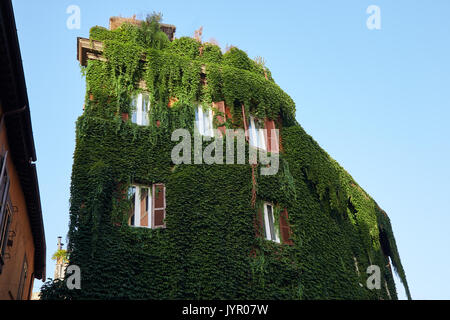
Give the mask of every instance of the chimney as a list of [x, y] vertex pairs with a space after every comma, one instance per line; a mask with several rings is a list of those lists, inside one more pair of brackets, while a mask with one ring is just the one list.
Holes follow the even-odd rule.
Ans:
[[[143, 21], [144, 20], [140, 20], [136, 19], [136, 15], [134, 15], [134, 16], [130, 18], [118, 17], [110, 17], [109, 24], [109, 28], [110, 30], [114, 30], [118, 28], [124, 23], [128, 23], [133, 25], [140, 26]], [[176, 30], [176, 26], [168, 24], [160, 23], [160, 27], [163, 32], [167, 35], [170, 41], [173, 41]]]
[[62, 248], [64, 244], [61, 242], [62, 238], [60, 235], [58, 238], [58, 242], [57, 246], [58, 250], [62, 250]]
[[[60, 279], [60, 280], [64, 279], [65, 272], [67, 264], [68, 263], [65, 263], [61, 257], [58, 257], [55, 268], [54, 277], [54, 279]], [[57, 249], [61, 251], [64, 245], [61, 241], [62, 239], [62, 237], [60, 235], [58, 238]]]

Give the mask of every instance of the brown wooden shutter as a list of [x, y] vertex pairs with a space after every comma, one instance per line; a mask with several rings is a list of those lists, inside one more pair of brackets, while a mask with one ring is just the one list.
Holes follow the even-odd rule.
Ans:
[[276, 133], [272, 131], [276, 129], [274, 120], [271, 120], [266, 118], [265, 121], [265, 132], [267, 151], [269, 152], [279, 153], [279, 148], [278, 137]]
[[217, 118], [218, 125], [219, 124], [218, 128], [224, 137], [226, 131], [226, 127], [224, 125], [222, 126], [219, 125], [224, 123], [225, 123], [226, 119], [225, 105], [224, 101], [219, 101], [221, 102], [214, 102], [213, 105], [214, 109], [215, 109], [222, 114], [218, 114], [216, 118]]
[[7, 158], [8, 152], [3, 156], [3, 159], [0, 177], [0, 240], [0, 274], [5, 261], [4, 255], [7, 244], [8, 237], [9, 233], [9, 229], [11, 222], [11, 217], [7, 209], [7, 203], [9, 199], [9, 188], [10, 182], [7, 170]]
[[231, 109], [227, 106], [225, 106], [225, 111], [226, 119], [228, 119], [232, 120], [232, 118]]
[[281, 132], [283, 125], [283, 121], [281, 115], [279, 115], [277, 121], [276, 121], [278, 129], [279, 129], [279, 136], [278, 140], [279, 144], [279, 152], [283, 152], [283, 143], [282, 139]]
[[280, 214], [280, 231], [282, 239], [283, 244], [293, 245], [293, 242], [291, 238], [292, 236], [290, 226], [289, 224], [288, 213], [286, 209], [284, 209]]
[[6, 151], [6, 152], [2, 159], [2, 163], [0, 175], [0, 204], [3, 204], [4, 202], [4, 191], [5, 191], [8, 174], [7, 173], [7, 163], [8, 151]]
[[0, 181], [0, 231], [3, 229], [1, 229], [4, 225], [4, 223], [6, 215], [6, 209], [7, 201], [9, 197], [9, 189], [10, 181], [9, 176], [7, 170], [7, 159], [8, 153], [7, 151], [4, 157], [3, 156], [3, 161], [1, 170]]
[[161, 184], [153, 184], [153, 211], [152, 228], [165, 228], [165, 215], [166, 211], [165, 190], [165, 185], [160, 183]]
[[11, 224], [11, 219], [12, 221], [11, 215], [7, 213], [9, 212], [5, 209], [2, 219], [3, 220], [0, 226], [0, 236], [1, 234], [0, 241], [0, 275], [2, 271], [2, 268], [5, 262], [5, 257], [4, 259], [5, 252], [7, 245], [9, 233], [9, 231]]
[[127, 122], [129, 119], [129, 113], [126, 113], [122, 112], [121, 115], [122, 121]]
[[256, 237], [259, 237], [264, 238], [264, 224], [263, 207], [259, 207], [257, 210], [254, 222], [255, 232]]

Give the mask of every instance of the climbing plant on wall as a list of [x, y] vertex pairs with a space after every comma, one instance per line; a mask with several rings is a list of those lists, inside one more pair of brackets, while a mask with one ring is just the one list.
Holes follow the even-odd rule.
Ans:
[[[76, 124], [76, 144], [72, 174], [70, 207], [69, 262], [82, 268], [82, 290], [68, 290], [61, 281], [47, 282], [41, 291], [44, 299], [379, 299], [396, 298], [396, 290], [389, 263], [390, 259], [409, 293], [389, 219], [376, 203], [302, 128], [295, 119], [295, 103], [274, 81], [268, 68], [263, 64], [250, 59], [244, 51], [234, 47], [224, 54], [218, 46], [184, 37], [169, 42], [159, 27], [160, 16], [152, 15], [140, 26], [125, 24], [112, 31], [97, 26], [91, 29], [90, 39], [104, 42], [104, 61], [91, 60], [83, 71], [86, 76], [86, 108]], [[173, 164], [170, 153], [176, 143], [170, 139], [173, 129], [186, 128], [193, 134], [194, 114], [196, 105], [207, 107], [218, 101], [225, 101], [233, 120], [229, 127], [243, 127], [242, 105], [246, 114], [276, 120], [281, 131], [282, 150], [278, 174], [264, 177], [248, 164], [220, 165]], [[132, 183], [147, 185], [164, 182], [166, 189], [166, 229], [133, 228], [128, 225], [128, 215], [131, 204], [125, 194]], [[288, 211], [293, 245], [264, 240], [255, 233], [255, 218], [262, 201], [274, 203], [275, 219], [279, 222], [281, 209]], [[132, 96], [143, 91], [148, 92], [150, 101], [149, 126], [140, 126], [122, 119], [122, 114], [132, 112]], [[383, 287], [379, 290], [370, 290], [365, 286], [367, 266], [374, 264], [380, 266], [383, 276]], [[258, 201], [252, 204], [252, 193], [257, 195]]]

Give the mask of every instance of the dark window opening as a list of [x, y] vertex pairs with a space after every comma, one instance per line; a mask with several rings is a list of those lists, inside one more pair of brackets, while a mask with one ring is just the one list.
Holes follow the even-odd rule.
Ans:
[[392, 253], [390, 244], [386, 231], [380, 228], [379, 229], [379, 235], [381, 248], [385, 256], [392, 256]]

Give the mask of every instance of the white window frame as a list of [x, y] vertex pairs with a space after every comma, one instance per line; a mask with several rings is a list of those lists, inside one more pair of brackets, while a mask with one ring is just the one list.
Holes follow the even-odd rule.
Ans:
[[252, 116], [250, 116], [249, 129], [248, 127], [249, 133], [249, 142], [251, 146], [264, 150], [267, 150], [265, 135], [265, 129], [259, 127], [259, 122], [254, 120], [256, 119]]
[[[134, 203], [134, 225], [129, 226], [135, 227], [152, 228], [153, 224], [153, 204], [152, 200], [153, 190], [152, 186], [139, 185], [134, 184], [129, 187], [133, 187], [136, 189]], [[148, 199], [147, 226], [141, 226], [141, 189], [145, 189], [149, 189], [147, 195]]]
[[[133, 97], [132, 104], [133, 109], [132, 112], [131, 118], [133, 123], [135, 123], [142, 126], [148, 126], [149, 124], [149, 115], [148, 113], [150, 109], [150, 102], [149, 95], [146, 93], [139, 93]], [[144, 106], [145, 99], [143, 98], [147, 97], [148, 102]]]
[[[266, 202], [264, 204], [264, 236], [266, 240], [268, 240], [273, 241], [277, 243], [281, 243], [279, 233], [280, 232], [279, 227], [275, 223], [274, 211], [274, 207], [272, 203]], [[272, 229], [270, 223], [268, 206], [272, 207], [271, 208], [271, 218], [273, 225], [273, 229], [274, 233], [273, 235], [271, 231]]]
[[197, 128], [200, 134], [204, 136], [214, 137], [213, 118], [213, 113], [212, 109], [203, 110], [202, 105], [198, 105], [196, 111], [196, 122]]

